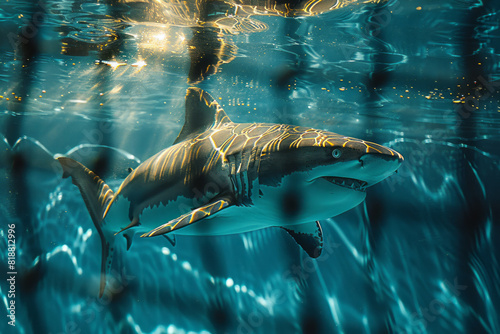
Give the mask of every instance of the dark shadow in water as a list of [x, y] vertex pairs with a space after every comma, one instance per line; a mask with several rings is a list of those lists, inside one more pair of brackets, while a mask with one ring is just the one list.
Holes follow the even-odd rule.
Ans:
[[[122, 32], [128, 25], [118, 19], [119, 15], [118, 10], [118, 0], [105, 0], [107, 10], [112, 12], [109, 16], [90, 13], [86, 13], [82, 8], [89, 1], [79, 0], [74, 0], [71, 5], [71, 13], [64, 13], [70, 17], [63, 19], [72, 22], [72, 24], [60, 25], [53, 29], [65, 36], [62, 39], [61, 53], [69, 56], [87, 56], [93, 52], [101, 54], [106, 59], [110, 59], [105, 55], [113, 55], [116, 50], [120, 49], [126, 36]], [[78, 13], [80, 16], [74, 15]]]
[[[466, 147], [461, 147], [462, 168], [457, 171], [458, 182], [464, 195], [465, 203], [457, 213], [457, 222], [461, 233], [458, 275], [460, 283], [468, 287], [459, 297], [479, 315], [487, 313], [481, 300], [481, 294], [475, 281], [475, 275], [472, 264], [476, 256], [479, 247], [478, 242], [485, 231], [487, 221], [490, 215], [490, 209], [488, 203], [499, 203], [491, 199], [487, 202], [482, 194], [481, 186], [472, 166], [481, 170], [476, 152]], [[462, 55], [464, 74], [467, 83], [475, 83], [466, 85], [462, 84], [460, 94], [465, 97], [472, 96], [476, 98], [457, 106], [457, 136], [463, 143], [475, 148], [481, 149], [482, 141], [478, 139], [478, 128], [489, 96], [498, 94], [498, 89], [496, 92], [490, 91], [488, 73], [484, 73], [483, 68], [494, 68], [490, 57], [484, 53], [476, 30], [482, 16], [493, 12], [494, 1], [469, 9], [467, 17], [461, 26], [462, 47], [461, 51]], [[479, 328], [485, 328], [478, 316], [469, 316], [464, 322], [465, 332], [477, 332]], [[487, 193], [486, 195], [498, 196], [495, 194]]]
[[[112, 84], [113, 68], [103, 64], [98, 64], [99, 68], [95, 77], [95, 84], [91, 93], [95, 96], [91, 101], [93, 104], [90, 109], [97, 112], [95, 115], [89, 114], [96, 119], [94, 126], [96, 136], [94, 144], [104, 145], [113, 147], [113, 134], [115, 127], [113, 116], [114, 112], [112, 102], [109, 98], [111, 92], [113, 88]], [[119, 281], [120, 277], [112, 277], [118, 280], [119, 289], [111, 287], [109, 280], [107, 286], [110, 302], [101, 306], [108, 309], [113, 318], [115, 324], [121, 323], [130, 309], [133, 302], [133, 296], [136, 295], [136, 286], [130, 285], [125, 286]], [[98, 51], [98, 59], [108, 61], [119, 58], [121, 52], [124, 44], [125, 36], [123, 30], [127, 26], [123, 24], [113, 25], [113, 34], [115, 37], [112, 43], [107, 44]], [[95, 172], [98, 175], [104, 176], [113, 164], [111, 157], [106, 150], [99, 150], [99, 153], [88, 168]], [[120, 14], [117, 9], [118, 0], [106, 0], [107, 16], [117, 22]], [[117, 272], [121, 272], [122, 261], [121, 257], [127, 255], [122, 249], [115, 252], [113, 262], [113, 266]], [[132, 327], [126, 327], [121, 329], [125, 333], [134, 333]], [[78, 46], [84, 49], [86, 46], [90, 52], [93, 47], [89, 45], [82, 44]], [[99, 18], [96, 18], [96, 23], [99, 23]], [[101, 250], [94, 250], [100, 254]]]
[[[111, 67], [103, 65], [96, 65], [100, 66], [95, 79], [94, 91], [90, 93], [95, 95], [92, 101], [93, 105], [91, 110], [96, 110], [98, 114], [94, 116], [101, 120], [95, 122], [95, 128], [99, 135], [97, 144], [104, 145], [112, 147], [112, 131], [114, 127], [113, 116], [113, 112], [111, 102], [107, 97], [113, 88], [110, 83], [113, 70]], [[111, 60], [118, 56], [123, 43], [120, 31], [114, 30], [118, 37], [117, 42], [99, 52], [99, 59], [104, 60]], [[88, 167], [98, 175], [103, 175], [108, 169], [111, 164], [109, 157], [104, 150], [100, 153], [92, 166]], [[111, 4], [115, 1], [110, 1], [109, 11], [109, 15], [113, 16], [113, 7]], [[100, 97], [103, 92], [103, 98]]]
[[[196, 85], [208, 78], [208, 76], [216, 73], [219, 67], [223, 62], [223, 57], [227, 54], [235, 53], [235, 46], [230, 44], [226, 44], [219, 28], [207, 26], [195, 26], [191, 28], [193, 34], [192, 38], [188, 41], [188, 51], [190, 58], [190, 66], [187, 81], [189, 85]], [[198, 249], [204, 269], [208, 273], [213, 277], [228, 277], [228, 270], [224, 260], [232, 251], [223, 249], [214, 244], [216, 238], [210, 237], [198, 237]], [[231, 306], [223, 298], [219, 298], [221, 284], [219, 281], [215, 286], [215, 292], [208, 293], [209, 296], [216, 297], [214, 302], [210, 303], [206, 307], [204, 315], [212, 325], [216, 333], [225, 333], [231, 331], [234, 327], [230, 320], [235, 318]], [[219, 12], [224, 12], [227, 5], [221, 1], [200, 1], [197, 3], [199, 12], [199, 18], [201, 22], [206, 22], [210, 21], [210, 17], [215, 15]]]
[[[6, 205], [15, 211], [17, 249], [23, 249], [23, 257], [17, 259], [18, 274], [17, 279], [17, 310], [18, 321], [25, 317], [22, 321], [32, 329], [27, 332], [42, 333], [47, 333], [49, 324], [40, 311], [39, 306], [45, 303], [38, 297], [37, 288], [44, 278], [45, 274], [45, 260], [36, 229], [36, 216], [33, 210], [33, 201], [30, 190], [32, 186], [29, 182], [34, 177], [27, 161], [29, 157], [17, 151], [13, 151], [6, 166], [11, 166], [7, 185], [12, 195], [7, 199], [13, 202]], [[33, 6], [25, 16], [32, 18], [19, 28], [15, 48], [16, 60], [22, 64], [19, 77], [12, 79], [15, 96], [8, 104], [8, 109], [18, 115], [7, 119], [5, 130], [5, 137], [11, 146], [23, 135], [23, 129], [24, 113], [29, 112], [26, 102], [31, 90], [34, 81], [38, 75], [36, 66], [40, 51], [44, 27], [42, 19], [46, 10], [41, 2]], [[93, 48], [86, 44], [72, 44], [67, 40], [63, 40], [61, 52], [73, 55], [87, 54]], [[95, 127], [100, 133], [100, 142], [96, 144], [112, 145], [110, 133], [101, 130], [109, 127], [101, 122], [109, 122], [109, 117], [104, 116], [105, 121], [97, 121]], [[108, 83], [111, 69], [104, 66], [95, 81], [102, 91], [109, 91]], [[102, 154], [88, 167], [99, 173], [106, 170], [110, 164], [107, 155]], [[104, 59], [110, 59], [119, 52], [120, 43], [115, 43], [108, 48], [103, 49], [100, 56]], [[75, 1], [71, 7], [75, 10], [80, 10], [83, 1]], [[109, 115], [107, 108], [104, 103], [102, 107], [94, 106], [93, 110], [99, 110]], [[123, 315], [112, 312], [117, 322], [121, 320]], [[94, 103], [100, 103], [99, 98], [93, 98]], [[116, 304], [110, 303], [111, 312]]]
[[[370, 37], [371, 45], [373, 49], [372, 62], [372, 71], [369, 75], [366, 82], [367, 90], [370, 94], [366, 105], [370, 108], [377, 105], [380, 97], [375, 93], [375, 89], [385, 87], [390, 78], [390, 72], [388, 71], [389, 61], [386, 59], [389, 52], [386, 47], [387, 43], [384, 42], [385, 38], [385, 30], [374, 24], [366, 24], [367, 33]], [[372, 246], [375, 247], [379, 238], [379, 232], [386, 217], [386, 209], [384, 206], [384, 201], [380, 200], [380, 194], [373, 193], [375, 189], [370, 189], [371, 191], [367, 193], [367, 198], [366, 202], [370, 219], [370, 225], [371, 235], [373, 242]], [[385, 6], [380, 4], [372, 8], [367, 18], [367, 22], [376, 22], [374, 18], [378, 17], [386, 10]], [[365, 128], [373, 128], [375, 124], [367, 124], [372, 121], [363, 119]], [[374, 133], [372, 136], [366, 139], [373, 142], [380, 142]]]
[[290, 98], [295, 84], [300, 76], [304, 73], [307, 63], [303, 57], [307, 53], [304, 49], [303, 42], [297, 32], [301, 24], [300, 21], [293, 19], [286, 19], [283, 34], [284, 43], [288, 52], [284, 53], [287, 57], [283, 59], [283, 63], [276, 74], [273, 86], [275, 95], [276, 113], [276, 123], [293, 124], [295, 119], [293, 102]]
[[236, 53], [236, 47], [231, 42], [229, 38], [221, 36], [220, 29], [212, 27], [192, 27], [193, 36], [188, 42], [188, 51], [191, 60], [187, 83], [190, 84], [197, 84], [204, 80], [210, 75], [215, 74], [222, 63], [231, 61]]
[[[40, 257], [42, 253], [40, 242], [35, 231], [35, 216], [32, 210], [32, 202], [28, 180], [27, 157], [13, 152], [11, 159], [10, 177], [7, 183], [10, 190], [11, 197], [7, 199], [12, 201], [7, 208], [14, 208], [16, 242], [17, 296], [16, 301], [16, 314], [19, 321], [25, 321], [27, 327], [31, 325], [31, 332], [46, 333], [49, 326], [44, 316], [40, 314], [38, 305], [44, 301], [38, 301], [37, 288], [44, 276], [43, 263]], [[39, 53], [43, 14], [43, 10], [39, 4], [32, 6], [26, 16], [30, 18], [23, 26], [19, 27], [15, 48], [16, 59], [22, 64], [19, 77], [11, 79], [18, 84], [12, 89], [16, 97], [8, 105], [9, 110], [18, 114], [17, 117], [8, 117], [5, 132], [5, 137], [12, 146], [22, 134], [23, 124], [27, 98], [29, 96], [33, 81], [37, 74], [36, 61]], [[19, 257], [19, 249], [23, 249], [23, 258]], [[38, 256], [41, 261], [34, 261]], [[27, 318], [19, 320], [23, 316]], [[30, 266], [31, 263], [37, 264]]]
[[[365, 28], [368, 35], [373, 52], [371, 56], [372, 70], [367, 77], [366, 86], [369, 95], [365, 104], [367, 108], [378, 108], [380, 101], [380, 97], [376, 92], [376, 90], [386, 87], [391, 75], [389, 68], [392, 64], [391, 60], [387, 56], [391, 51], [387, 49], [389, 44], [387, 41], [386, 31], [378, 22], [378, 18], [387, 11], [385, 4], [378, 4], [371, 8], [366, 19], [366, 24]], [[387, 217], [388, 208], [386, 203], [382, 197], [382, 192], [376, 187], [367, 192], [365, 201], [367, 215], [364, 228], [366, 240], [364, 242], [365, 247], [363, 254], [366, 258], [367, 263], [368, 277], [373, 277], [375, 268], [376, 268], [373, 257], [376, 252]], [[392, 316], [389, 304], [380, 298], [379, 294], [375, 289], [377, 285], [371, 284], [368, 280], [365, 289], [366, 297], [371, 309], [376, 310], [373, 314], [383, 315], [386, 321], [373, 321], [370, 325], [370, 329], [376, 332], [383, 332], [388, 330], [386, 326], [391, 323], [390, 319]], [[364, 127], [369, 128], [376, 128], [380, 125], [372, 123], [379, 121], [372, 118], [363, 118]], [[370, 136], [364, 135], [367, 140], [374, 142], [380, 142], [375, 133]], [[365, 114], [370, 115], [370, 109]]]
[[[189, 84], [196, 84], [204, 80], [210, 75], [216, 73], [220, 65], [231, 61], [234, 57], [236, 53], [236, 47], [232, 42], [228, 36], [223, 36], [220, 28], [216, 27], [198, 25], [192, 28], [193, 35], [191, 39], [188, 43], [188, 52], [191, 59], [189, 72], [187, 80]], [[209, 22], [229, 11], [232, 5], [224, 1], [199, 1], [197, 5], [199, 12], [199, 18], [200, 22]]]
[[387, 11], [386, 4], [377, 4], [376, 6], [372, 7], [367, 17], [366, 22], [365, 31], [368, 35], [370, 40], [370, 45], [373, 49], [370, 60], [372, 64], [372, 70], [367, 81], [367, 90], [370, 95], [368, 99], [369, 105], [376, 105], [379, 101], [379, 97], [375, 92], [375, 89], [385, 87], [390, 78], [390, 67], [394, 64], [389, 57], [391, 50], [388, 50], [389, 43], [385, 41], [386, 37], [385, 35], [386, 31], [379, 21], [382, 16], [386, 15]]
[[[329, 309], [323, 290], [318, 288], [320, 284], [318, 275], [311, 275], [310, 270], [316, 260], [308, 257], [288, 235], [283, 235], [283, 243], [279, 246], [287, 256], [283, 259], [285, 272], [294, 273], [291, 277], [282, 277], [284, 285], [293, 277], [294, 284], [289, 286], [298, 290], [302, 296], [302, 302], [299, 307], [298, 318], [294, 320], [300, 326], [302, 333], [308, 333], [313, 334], [330, 332], [334, 325], [330, 316], [326, 316], [320, 311]], [[275, 123], [294, 124], [296, 120], [296, 112], [292, 95], [296, 86], [307, 83], [304, 78], [309, 64], [306, 56], [308, 52], [305, 48], [303, 38], [298, 32], [301, 25], [301, 21], [291, 18], [286, 20], [282, 37], [286, 57], [282, 60], [282, 64], [273, 81], [276, 116]], [[290, 210], [290, 205], [285, 207], [283, 219], [289, 221], [294, 219], [288, 215], [299, 209], [298, 203], [302, 201], [300, 197], [300, 190], [292, 185], [287, 193], [295, 195], [289, 199], [295, 210]], [[294, 2], [287, 2], [293, 9]]]

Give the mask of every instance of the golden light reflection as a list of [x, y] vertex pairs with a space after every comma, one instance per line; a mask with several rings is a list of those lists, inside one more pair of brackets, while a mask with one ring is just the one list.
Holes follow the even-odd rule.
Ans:
[[187, 41], [184, 33], [180, 32], [181, 28], [177, 27], [151, 26], [140, 26], [138, 25], [133, 28], [132, 34], [136, 37], [139, 52], [144, 55], [149, 55], [153, 53], [159, 53], [163, 54], [168, 53], [174, 53], [176, 54], [186, 52], [186, 45]]
[[104, 64], [109, 66], [113, 68], [113, 71], [117, 69], [118, 67], [123, 66], [128, 64], [124, 62], [121, 62], [114, 60], [109, 61], [105, 60], [98, 60], [97, 59], [96, 64]]
[[144, 60], [140, 60], [130, 65], [133, 67], [136, 67], [139, 71], [145, 66], [147, 65], [145, 61]]
[[109, 93], [110, 94], [117, 94], [122, 90], [123, 86], [124, 85], [117, 85], [111, 89]]
[[152, 37], [158, 41], [165, 41], [167, 38], [166, 34], [163, 32], [159, 32], [161, 33], [158, 33], [152, 36]]

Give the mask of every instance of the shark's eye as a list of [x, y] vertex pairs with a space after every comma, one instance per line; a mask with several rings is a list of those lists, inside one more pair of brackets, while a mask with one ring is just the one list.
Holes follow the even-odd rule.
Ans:
[[337, 158], [336, 159], [340, 157], [342, 153], [340, 149], [334, 149], [332, 152], [332, 153], [333, 158]]

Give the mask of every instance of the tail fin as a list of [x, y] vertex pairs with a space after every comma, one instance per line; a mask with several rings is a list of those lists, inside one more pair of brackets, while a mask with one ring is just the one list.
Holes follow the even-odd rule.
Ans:
[[100, 236], [102, 248], [101, 277], [99, 297], [102, 297], [106, 282], [106, 273], [110, 270], [112, 259], [112, 254], [114, 238], [108, 238], [108, 235], [104, 233], [103, 226], [106, 209], [111, 205], [114, 198], [114, 194], [107, 184], [102, 180], [93, 172], [80, 163], [70, 158], [64, 157], [57, 158], [63, 169], [63, 178], [72, 177], [72, 183], [78, 187], [94, 224]]

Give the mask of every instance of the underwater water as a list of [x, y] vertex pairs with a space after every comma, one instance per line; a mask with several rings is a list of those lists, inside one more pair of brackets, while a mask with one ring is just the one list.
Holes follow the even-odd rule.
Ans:
[[[0, 5], [0, 250], [2, 316], [0, 333], [452, 333], [500, 333], [500, 54], [500, 3], [496, 1], [464, 0], [428, 1], [280, 1], [272, 7], [273, 1], [80, 0], [4, 1]], [[366, 200], [353, 209], [323, 222], [324, 248], [321, 257], [311, 260], [282, 229], [272, 228], [226, 236], [176, 236], [174, 246], [164, 238], [136, 238], [127, 252], [125, 239], [120, 237], [104, 297], [98, 298], [102, 246], [77, 187], [63, 176], [55, 155], [69, 155], [92, 169], [112, 187], [117, 187], [130, 169], [173, 143], [183, 125], [186, 88], [195, 85], [212, 94], [234, 122], [263, 122], [302, 125], [376, 142], [400, 152], [406, 159], [397, 173], [367, 190]]]

